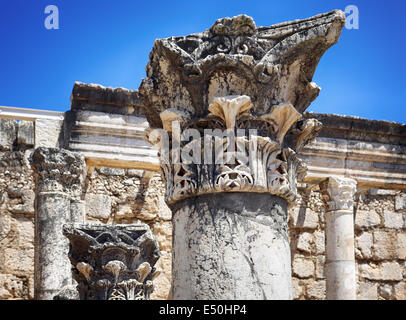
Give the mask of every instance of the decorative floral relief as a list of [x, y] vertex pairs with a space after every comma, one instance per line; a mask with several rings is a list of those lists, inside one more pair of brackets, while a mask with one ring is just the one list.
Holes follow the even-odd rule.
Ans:
[[69, 240], [71, 245], [69, 256], [73, 267], [72, 271], [73, 277], [78, 283], [77, 289], [81, 300], [148, 300], [153, 289], [153, 279], [161, 272], [153, 267], [160, 255], [157, 243], [148, 225], [106, 225], [84, 224], [73, 224], [64, 227], [64, 234]]
[[[166, 201], [170, 204], [185, 198], [208, 193], [227, 192], [267, 192], [284, 198], [289, 202], [294, 201], [297, 192], [296, 187], [297, 175], [304, 176], [306, 168], [293, 149], [288, 147], [285, 142], [285, 136], [289, 131], [290, 137], [294, 130], [290, 130], [301, 116], [291, 104], [285, 103], [273, 107], [267, 115], [255, 117], [249, 113], [251, 106], [250, 96], [226, 96], [215, 98], [209, 107], [210, 115], [206, 118], [191, 120], [188, 113], [168, 109], [161, 113], [161, 118], [167, 131], [173, 134], [175, 127], [169, 120], [178, 121], [177, 126], [178, 137], [172, 137], [172, 141], [177, 140], [177, 145], [170, 150], [167, 163], [161, 163], [161, 170], [163, 178], [166, 183]], [[294, 142], [301, 147], [309, 141], [313, 131], [320, 129], [318, 123], [310, 119], [296, 129], [299, 138]], [[205, 129], [219, 129], [221, 133], [208, 138], [201, 138], [202, 125], [210, 123], [210, 127]], [[196, 128], [197, 136], [184, 142], [179, 136], [182, 129], [192, 130]], [[189, 159], [200, 160], [186, 162], [182, 159], [185, 154]], [[197, 152], [198, 158], [192, 158]], [[218, 120], [208, 122], [207, 119]], [[213, 162], [207, 163], [207, 158]]]
[[321, 183], [320, 188], [322, 192], [324, 200], [326, 201], [329, 211], [338, 210], [353, 210], [354, 196], [357, 190], [357, 184], [356, 180], [350, 178], [334, 177], [330, 177]]

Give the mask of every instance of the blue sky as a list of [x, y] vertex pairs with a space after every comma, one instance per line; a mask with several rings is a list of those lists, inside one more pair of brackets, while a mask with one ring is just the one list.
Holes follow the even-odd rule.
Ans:
[[[319, 64], [313, 79], [322, 89], [320, 96], [309, 106], [308, 111], [359, 116], [364, 118], [386, 120], [406, 123], [405, 86], [406, 65], [405, 60], [406, 44], [405, 27], [406, 0], [373, 1], [297, 0], [257, 1], [253, 0], [213, 1], [209, 0], [199, 1], [143, 1], [117, 0], [113, 1], [93, 0], [0, 0], [0, 105], [51, 110], [65, 111], [70, 108], [70, 94], [75, 81], [97, 83], [107, 86], [137, 89], [145, 73], [145, 66], [148, 60], [148, 55], [156, 38], [185, 35], [206, 30], [219, 18], [244, 13], [253, 17], [257, 25], [265, 26], [285, 21], [308, 17], [335, 9], [344, 10], [347, 5], [356, 5], [359, 10], [359, 30], [343, 30], [340, 41], [325, 53]], [[58, 6], [60, 30], [48, 30], [44, 27], [45, 7], [51, 4]]]

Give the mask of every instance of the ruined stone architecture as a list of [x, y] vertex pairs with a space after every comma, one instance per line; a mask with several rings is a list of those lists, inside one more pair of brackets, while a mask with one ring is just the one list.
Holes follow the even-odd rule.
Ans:
[[306, 109], [321, 90], [311, 79], [323, 53], [338, 41], [345, 19], [344, 13], [337, 10], [310, 18], [264, 27], [257, 26], [252, 18], [244, 15], [220, 19], [202, 33], [156, 40], [146, 70], [147, 75], [137, 91], [76, 82], [73, 87], [70, 110], [64, 113], [6, 107], [0, 107], [0, 299], [92, 299], [103, 300], [174, 299], [406, 299], [406, 125], [337, 115], [308, 113]]

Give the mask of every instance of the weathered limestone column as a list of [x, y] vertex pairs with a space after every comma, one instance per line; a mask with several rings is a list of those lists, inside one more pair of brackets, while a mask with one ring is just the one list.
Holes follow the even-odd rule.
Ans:
[[153, 290], [153, 279], [161, 272], [153, 268], [160, 255], [159, 246], [147, 224], [131, 225], [111, 225], [83, 224], [73, 223], [64, 226], [64, 234], [69, 240], [71, 245], [69, 255], [72, 265], [73, 278], [79, 283], [74, 291], [69, 287], [59, 293], [57, 299], [96, 300], [148, 300]]
[[342, 11], [335, 11], [303, 20], [298, 20], [268, 27], [256, 27], [252, 18], [245, 15], [220, 19], [207, 31], [193, 35], [156, 40], [146, 69], [148, 78], [143, 80], [139, 90], [151, 128], [147, 139], [160, 148], [162, 176], [166, 184], [166, 200], [173, 212], [172, 299], [292, 299], [291, 267], [287, 220], [287, 207], [296, 199], [296, 176], [305, 174], [306, 167], [295, 154], [314, 139], [322, 125], [315, 119], [302, 120], [302, 113], [317, 96], [320, 88], [310, 80], [323, 53], [338, 40], [345, 19]]
[[321, 188], [327, 203], [327, 211], [325, 215], [326, 227], [325, 231], [326, 237], [326, 261], [325, 265], [326, 271], [326, 294], [328, 300], [356, 300], [356, 282], [355, 259], [354, 236], [354, 215], [353, 204], [357, 186], [357, 182], [353, 179], [340, 177], [331, 177], [321, 184]]
[[82, 190], [82, 185], [85, 175], [85, 162], [83, 157], [64, 149], [46, 148], [36, 148], [32, 156], [32, 166], [36, 175], [35, 225], [35, 260], [34, 264], [35, 282], [35, 299], [44, 300], [51, 300], [56, 293], [64, 286], [72, 284], [71, 266], [68, 256], [69, 242], [62, 233], [63, 225], [68, 222], [83, 220], [83, 210], [80, 205]]

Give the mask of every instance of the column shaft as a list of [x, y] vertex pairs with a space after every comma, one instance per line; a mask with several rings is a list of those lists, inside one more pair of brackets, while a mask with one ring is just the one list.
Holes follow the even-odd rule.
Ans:
[[54, 295], [64, 286], [71, 284], [71, 268], [68, 256], [69, 246], [69, 241], [65, 238], [61, 232], [64, 224], [69, 220], [70, 214], [69, 207], [70, 201], [69, 197], [66, 193], [50, 192], [46, 192], [37, 194], [35, 225], [35, 232], [36, 236], [35, 247], [35, 295], [36, 299], [45, 300], [52, 300]]
[[226, 193], [199, 196], [179, 201], [173, 208], [173, 268], [172, 299], [255, 299], [259, 300], [276, 299], [292, 299], [292, 289], [290, 265], [290, 249], [288, 237], [286, 200], [268, 194], [248, 193]]
[[348, 210], [331, 211], [326, 213], [326, 273], [327, 281], [326, 286], [328, 300], [354, 300], [356, 291], [355, 284], [356, 284], [355, 273], [354, 246], [354, 233], [353, 212]]

